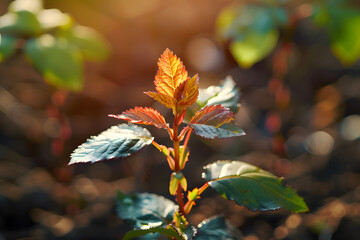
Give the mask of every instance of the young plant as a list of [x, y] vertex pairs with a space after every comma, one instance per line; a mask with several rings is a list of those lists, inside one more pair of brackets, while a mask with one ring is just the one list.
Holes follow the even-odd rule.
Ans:
[[[126, 221], [135, 229], [126, 234], [124, 240], [145, 235], [149, 239], [157, 239], [159, 233], [167, 236], [172, 239], [242, 239], [241, 233], [228, 221], [221, 217], [215, 217], [205, 220], [197, 227], [192, 226], [186, 219], [196, 201], [209, 186], [226, 198], [253, 211], [267, 211], [282, 208], [295, 212], [303, 212], [308, 210], [304, 201], [291, 188], [283, 186], [282, 179], [255, 166], [239, 161], [219, 161], [205, 166], [202, 176], [207, 183], [191, 190], [187, 190], [187, 180], [181, 171], [185, 168], [189, 155], [188, 142], [192, 133], [208, 139], [236, 137], [245, 135], [244, 131], [234, 123], [234, 115], [231, 110], [236, 111], [239, 98], [239, 94], [232, 79], [228, 77], [220, 86], [213, 86], [206, 89], [199, 89], [198, 76], [189, 77], [184, 65], [172, 51], [166, 49], [157, 63], [159, 68], [154, 80], [156, 92], [144, 92], [149, 96], [171, 109], [174, 116], [172, 127], [159, 112], [151, 108], [138, 107], [125, 111], [119, 115], [108, 116], [128, 121], [132, 124], [122, 124], [114, 126], [97, 136], [91, 138], [75, 150], [71, 156], [70, 164], [86, 162], [94, 163], [98, 161], [126, 157], [151, 144], [164, 154], [168, 164], [172, 171], [169, 184], [169, 192], [175, 196], [177, 204], [158, 195], [145, 193], [126, 195], [118, 191], [118, 216]], [[172, 148], [156, 143], [147, 129], [132, 125], [136, 124], [153, 125], [160, 129], [167, 131], [173, 143]], [[182, 122], [186, 125], [180, 129]], [[187, 196], [184, 200], [183, 193]]]

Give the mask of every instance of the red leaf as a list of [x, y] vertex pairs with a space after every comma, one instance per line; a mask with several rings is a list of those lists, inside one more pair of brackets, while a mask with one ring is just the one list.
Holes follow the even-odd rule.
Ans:
[[159, 112], [154, 109], [145, 107], [146, 108], [140, 107], [135, 107], [134, 109], [130, 109], [121, 113], [120, 115], [108, 115], [111, 117], [126, 120], [132, 123], [138, 124], [153, 125], [157, 127], [158, 128], [168, 128], [168, 126], [164, 118]]
[[210, 105], [212, 106], [207, 106], [198, 111], [192, 118], [190, 121], [190, 124], [200, 124], [209, 125], [213, 126], [218, 127], [223, 124], [232, 122], [234, 119], [233, 113], [231, 112], [229, 108], [226, 108], [220, 105]]

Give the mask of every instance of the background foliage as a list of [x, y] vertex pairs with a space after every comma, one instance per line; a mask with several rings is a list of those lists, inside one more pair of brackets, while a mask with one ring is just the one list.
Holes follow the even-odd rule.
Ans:
[[[0, 65], [0, 180], [0, 235], [6, 239], [110, 239], [121, 238], [129, 228], [117, 218], [114, 202], [117, 188], [125, 193], [147, 191], [166, 196], [167, 190], [164, 186], [170, 173], [158, 152], [146, 149], [125, 161], [111, 161], [85, 166], [66, 167], [71, 152], [90, 135], [97, 135], [118, 121], [105, 117], [110, 113], [119, 112], [134, 106], [150, 106], [151, 100], [139, 92], [152, 89], [156, 58], [168, 46], [186, 62], [190, 75], [199, 72], [201, 88], [219, 84], [218, 80], [231, 74], [241, 91], [241, 107], [236, 119], [248, 136], [235, 140], [201, 140], [194, 137], [190, 141], [192, 164], [184, 173], [186, 177], [199, 176], [203, 165], [218, 160], [230, 159], [246, 161], [281, 176], [304, 197], [310, 208], [309, 213], [299, 215], [286, 212], [253, 213], [227, 202], [220, 197], [201, 199], [190, 219], [195, 224], [215, 214], [224, 213], [234, 225], [242, 230], [246, 239], [355, 239], [359, 234], [359, 141], [360, 109], [358, 45], [355, 28], [358, 23], [359, 5], [357, 1], [229, 1], [190, 1], [104, 0], [55, 1], [45, 0], [44, 9], [56, 8], [71, 15], [78, 24], [95, 28], [110, 42], [111, 54], [105, 63], [84, 63], [84, 90], [76, 94], [51, 89], [21, 54], [11, 53]], [[218, 16], [230, 6], [239, 5], [250, 11], [264, 11], [276, 16], [267, 27], [265, 46], [259, 48], [262, 52], [253, 63], [240, 66], [232, 52], [232, 41], [248, 38], [232, 35], [225, 41], [219, 39]], [[11, 1], [0, 0], [0, 15], [5, 14]], [[200, 185], [203, 179], [194, 177], [193, 184]], [[168, 137], [159, 133], [156, 137], [165, 142]], [[250, 33], [251, 38], [255, 43], [258, 35]], [[169, 116], [166, 109], [160, 109], [164, 115]], [[208, 197], [217, 195], [209, 190]], [[158, 173], [156, 178], [150, 177], [153, 172]], [[216, 219], [215, 223], [227, 224]], [[8, 38], [8, 45], [14, 44]]]

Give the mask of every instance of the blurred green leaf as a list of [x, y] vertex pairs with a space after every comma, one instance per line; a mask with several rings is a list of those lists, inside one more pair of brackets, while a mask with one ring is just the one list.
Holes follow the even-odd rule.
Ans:
[[69, 42], [77, 47], [83, 54], [85, 59], [94, 60], [103, 60], [108, 57], [110, 51], [108, 43], [106, 39], [96, 31], [93, 29], [88, 27], [76, 25], [71, 28], [64, 30], [63, 29], [58, 32], [58, 36], [66, 38]]
[[187, 109], [185, 117], [185, 122], [189, 122], [196, 112], [202, 108], [206, 106], [215, 105], [222, 105], [222, 106], [230, 109], [234, 113], [236, 113], [238, 109], [238, 104], [240, 96], [240, 92], [236, 87], [235, 83], [231, 76], [227, 76], [221, 84], [217, 86], [211, 86], [205, 89], [199, 89], [199, 95], [197, 100], [195, 104], [188, 108]]
[[217, 20], [217, 33], [224, 39], [231, 40], [230, 51], [239, 65], [245, 68], [249, 68], [255, 63], [266, 57], [274, 48], [276, 45], [278, 40], [279, 34], [278, 28], [286, 24], [288, 19], [286, 13], [283, 8], [264, 6], [247, 5], [245, 6], [240, 5], [226, 8], [221, 12]]
[[243, 239], [243, 237], [240, 231], [228, 221], [222, 217], [217, 216], [207, 219], [206, 219], [199, 224], [198, 227], [197, 233], [193, 239], [196, 240], [216, 240], [220, 239], [225, 240], [239, 240]]
[[69, 164], [90, 162], [92, 163], [104, 160], [127, 157], [136, 152], [140, 150], [144, 147], [152, 143], [153, 138], [147, 129], [135, 125], [122, 124], [114, 126], [101, 133], [97, 136], [91, 138], [77, 148], [71, 155], [71, 159]]
[[252, 32], [249, 31], [243, 39], [231, 42], [230, 46], [230, 50], [234, 58], [241, 67], [248, 68], [252, 66], [252, 65], [261, 60], [271, 53], [272, 50], [276, 47], [279, 35], [278, 30], [272, 30], [265, 33], [257, 32], [256, 31]]
[[284, 187], [282, 184], [282, 179], [277, 177], [271, 173], [263, 170], [255, 166], [239, 161], [218, 161], [204, 167], [203, 178], [207, 180], [212, 188], [213, 188], [226, 199], [233, 200], [239, 205], [244, 206], [253, 211], [268, 211], [283, 208], [290, 211], [297, 212], [301, 212], [308, 211], [308, 208], [302, 198], [297, 195], [295, 191], [288, 187]]
[[[146, 229], [139, 229], [133, 230], [129, 232], [124, 236], [123, 240], [127, 240], [132, 239], [136, 237], [142, 236], [147, 234], [160, 233], [167, 236], [173, 238], [171, 239], [184, 240], [186, 239], [171, 226], [170, 225], [166, 228], [158, 227], [154, 227]], [[158, 236], [156, 235], [155, 234], [156, 238], [153, 239], [157, 239]]]
[[8, 10], [9, 12], [28, 11], [33, 13], [37, 13], [41, 11], [43, 8], [43, 1], [41, 0], [15, 0], [10, 3]]
[[15, 48], [17, 39], [13, 37], [4, 35], [1, 36], [0, 47], [0, 62], [1, 62], [5, 59], [10, 56], [15, 52]]
[[27, 43], [25, 49], [25, 53], [34, 65], [42, 74], [48, 83], [56, 87], [77, 91], [81, 89], [83, 84], [83, 63], [82, 58], [78, 50], [71, 45], [64, 39], [57, 39], [47, 33], [35, 39], [30, 39]]
[[15, 34], [18, 35], [33, 36], [37, 35], [40, 31], [41, 29], [40, 24], [35, 14], [31, 12], [27, 11], [20, 11], [16, 12], [11, 12], [7, 13], [0, 17], [0, 31], [3, 33]]
[[126, 195], [119, 191], [118, 190], [117, 210], [118, 216], [132, 226], [132, 227], [142, 229], [146, 229], [154, 227], [163, 227], [167, 225], [172, 221], [174, 212], [177, 207], [175, 203], [161, 196], [153, 194], [145, 193], [141, 193]]
[[356, 62], [360, 57], [360, 11], [353, 8], [331, 5], [325, 5], [317, 8], [314, 15], [314, 19], [315, 23], [326, 28], [329, 36], [330, 40], [331, 49], [335, 56], [345, 65], [350, 65]]

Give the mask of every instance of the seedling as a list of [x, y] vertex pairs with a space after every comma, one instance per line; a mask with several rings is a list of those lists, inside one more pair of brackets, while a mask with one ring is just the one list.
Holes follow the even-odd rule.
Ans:
[[[135, 229], [125, 235], [124, 240], [146, 235], [146, 239], [157, 239], [161, 233], [172, 239], [192, 239], [196, 240], [211, 239], [242, 239], [241, 233], [228, 221], [221, 217], [216, 216], [205, 220], [195, 228], [187, 220], [186, 216], [190, 213], [193, 207], [204, 191], [210, 187], [226, 198], [253, 211], [267, 211], [282, 208], [295, 212], [303, 212], [308, 210], [307, 204], [291, 188], [283, 186], [281, 178], [250, 164], [239, 161], [219, 161], [205, 166], [202, 175], [206, 183], [189, 191], [187, 187], [187, 180], [182, 172], [189, 160], [189, 153], [188, 142], [192, 133], [207, 139], [237, 137], [245, 135], [244, 131], [235, 123], [234, 114], [238, 107], [239, 93], [232, 79], [228, 78], [219, 86], [213, 86], [206, 89], [199, 89], [198, 75], [189, 78], [188, 73], [180, 59], [170, 50], [166, 48], [158, 62], [158, 71], [154, 81], [156, 92], [144, 92], [149, 96], [172, 110], [174, 118], [171, 126], [157, 110], [147, 107], [138, 107], [125, 111], [118, 115], [108, 115], [115, 118], [127, 121], [131, 124], [121, 124], [112, 127], [98, 135], [89, 139], [74, 151], [69, 164], [100, 161], [126, 157], [151, 144], [163, 153], [170, 168], [173, 172], [170, 177], [169, 188], [170, 194], [175, 196], [176, 203], [161, 196], [147, 193], [140, 193], [127, 195], [118, 191], [117, 208], [119, 217], [128, 222]], [[164, 146], [156, 142], [148, 130], [133, 124], [153, 125], [168, 132], [172, 143], [171, 147]]]

